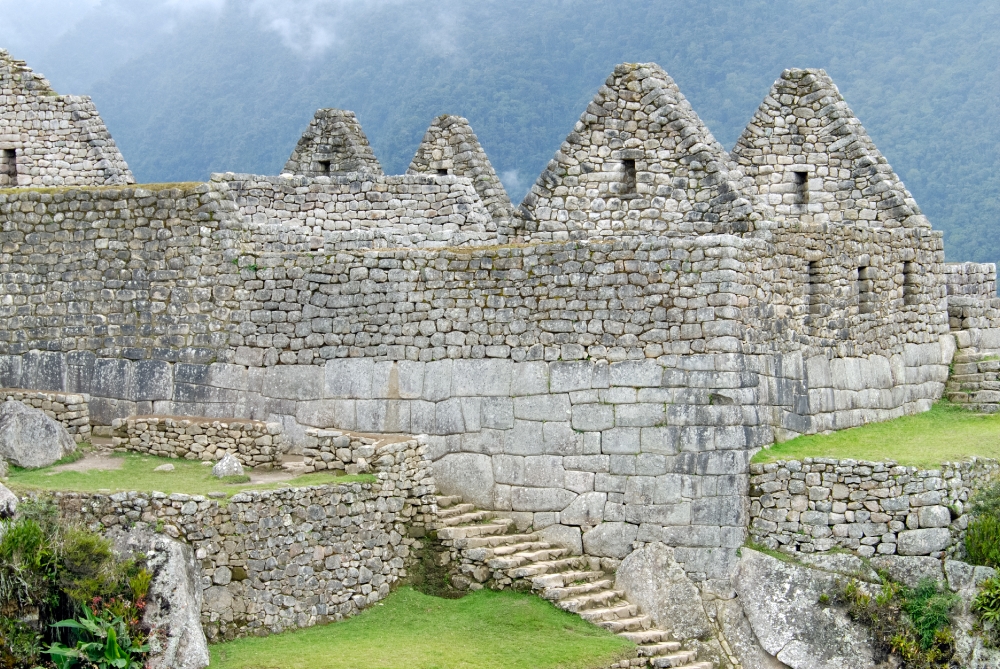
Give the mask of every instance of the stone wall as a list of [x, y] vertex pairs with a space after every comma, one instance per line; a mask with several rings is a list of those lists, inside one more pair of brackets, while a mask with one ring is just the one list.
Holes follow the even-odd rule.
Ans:
[[295, 251], [332, 253], [347, 249], [414, 247], [440, 247], [495, 243], [497, 229], [470, 179], [466, 177], [427, 175], [386, 176], [358, 173], [328, 177], [268, 177], [227, 173], [212, 175], [213, 183], [228, 185], [256, 249], [261, 252]]
[[963, 262], [959, 263], [944, 263], [943, 272], [948, 295], [969, 296], [977, 296], [983, 298], [993, 298], [997, 296], [996, 268], [995, 263], [984, 263]]
[[281, 432], [283, 427], [277, 422], [266, 423], [261, 421], [234, 419], [221, 420], [199, 417], [139, 415], [112, 421], [113, 443], [116, 450], [147, 453], [154, 456], [209, 461], [221, 460], [226, 454], [232, 454], [245, 466], [252, 468], [270, 468], [276, 465], [286, 448]]
[[134, 178], [89, 97], [57, 95], [43, 76], [33, 72], [23, 61], [15, 60], [4, 50], [0, 48], [0, 102], [4, 110], [0, 118], [0, 189], [20, 186], [115, 185], [134, 183]]
[[825, 552], [839, 546], [864, 557], [880, 554], [919, 555], [962, 557], [964, 533], [968, 522], [967, 507], [972, 494], [998, 480], [1000, 466], [996, 461], [976, 458], [963, 463], [946, 463], [939, 469], [927, 470], [897, 465], [894, 461], [876, 462], [814, 458], [806, 458], [801, 461], [779, 461], [773, 464], [750, 464], [750, 535], [753, 540], [771, 548], [793, 553]]
[[980, 352], [968, 349], [962, 351], [956, 356], [946, 389], [946, 395], [949, 401], [962, 405], [972, 410], [985, 413], [997, 413], [1000, 409], [1000, 353]]
[[382, 169], [358, 120], [353, 111], [334, 109], [319, 109], [298, 142], [284, 168], [283, 173], [305, 176], [330, 176], [358, 172], [364, 172], [374, 175], [382, 175]]
[[42, 410], [47, 415], [63, 425], [72, 436], [77, 443], [90, 441], [91, 433], [89, 406], [89, 397], [84, 394], [40, 391], [17, 388], [0, 388], [0, 402], [15, 400], [23, 403], [28, 406]]
[[129, 492], [110, 495], [58, 492], [56, 496], [65, 516], [104, 530], [144, 522], [192, 545], [201, 564], [204, 595], [202, 622], [208, 639], [214, 641], [249, 635], [261, 635], [343, 619], [385, 598], [393, 584], [406, 577], [414, 547], [413, 529], [423, 527], [435, 512], [434, 482], [423, 447], [411, 440], [377, 445], [373, 460], [376, 482], [241, 492], [226, 502], [217, 496]]

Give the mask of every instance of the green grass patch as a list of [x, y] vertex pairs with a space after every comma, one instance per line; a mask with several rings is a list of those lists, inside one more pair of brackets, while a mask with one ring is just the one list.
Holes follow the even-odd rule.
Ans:
[[45, 194], [52, 194], [82, 190], [99, 192], [100, 191], [122, 191], [127, 189], [132, 190], [140, 189], [155, 192], [166, 190], [177, 189], [184, 191], [189, 191], [208, 182], [166, 182], [162, 183], [115, 185], [30, 186], [0, 189], [0, 194], [20, 194], [30, 192]]
[[443, 599], [425, 595], [405, 586], [388, 597], [385, 601], [346, 621], [260, 638], [243, 639], [211, 646], [211, 666], [215, 669], [356, 669], [364, 666], [389, 669], [593, 669], [634, 655], [634, 645], [533, 595], [482, 590], [460, 599]]
[[947, 461], [960, 461], [972, 456], [1000, 459], [1000, 414], [991, 415], [974, 413], [946, 401], [935, 403], [930, 411], [889, 421], [843, 430], [827, 435], [813, 435], [801, 436], [760, 451], [753, 458], [753, 463], [766, 463], [781, 460], [800, 460], [805, 457], [816, 457], [878, 461], [892, 459], [903, 465], [934, 468]]
[[[51, 490], [93, 492], [104, 490], [117, 491], [154, 491], [205, 495], [210, 492], [225, 492], [229, 496], [244, 490], [259, 490], [320, 485], [335, 483], [375, 482], [373, 475], [336, 476], [327, 472], [310, 473], [288, 480], [251, 484], [247, 476], [218, 479], [212, 475], [210, 467], [198, 461], [162, 458], [133, 453], [113, 455], [123, 461], [121, 468], [112, 470], [54, 471], [57, 466], [29, 470], [12, 467], [6, 486], [17, 492], [27, 492], [33, 490]], [[164, 464], [173, 464], [174, 472], [155, 472], [155, 468]]]

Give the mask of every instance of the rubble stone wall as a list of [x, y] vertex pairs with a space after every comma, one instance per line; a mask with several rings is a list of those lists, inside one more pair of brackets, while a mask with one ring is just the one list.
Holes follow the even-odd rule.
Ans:
[[28, 406], [42, 410], [47, 415], [64, 426], [77, 443], [89, 441], [91, 436], [91, 430], [89, 408], [89, 396], [82, 394], [74, 393], [48, 392], [15, 388], [0, 388], [0, 402], [11, 400], [19, 401]]
[[997, 296], [996, 268], [995, 263], [984, 263], [962, 262], [960, 263], [945, 263], [943, 267], [944, 278], [947, 288], [948, 295], [975, 296], [986, 298], [993, 298]]
[[750, 464], [750, 535], [753, 540], [774, 549], [795, 553], [825, 552], [837, 547], [848, 549], [863, 557], [892, 554], [960, 558], [964, 552], [963, 536], [969, 520], [966, 512], [972, 494], [1000, 478], [1000, 464], [990, 459], [975, 459], [960, 463], [946, 463], [939, 469], [927, 470], [897, 465], [894, 461], [878, 462], [816, 458], [806, 458], [801, 461], [779, 461], [773, 464]]
[[0, 188], [35, 186], [96, 186], [134, 183], [134, 179], [123, 157], [106, 128], [89, 96], [65, 96], [57, 94], [43, 76], [32, 71], [24, 62], [12, 58], [6, 50], [0, 49], [0, 97], [5, 111], [0, 119]]
[[227, 454], [232, 454], [245, 466], [253, 468], [269, 468], [277, 464], [285, 449], [281, 423], [234, 419], [219, 420], [201, 417], [138, 415], [112, 421], [114, 447], [119, 450], [147, 453], [159, 457], [181, 458], [208, 461], [220, 460]]
[[385, 176], [361, 173], [328, 177], [267, 177], [239, 174], [215, 174], [213, 183], [227, 182], [257, 250], [264, 252], [298, 251], [331, 253], [347, 249], [420, 247], [425, 248], [497, 243], [497, 227], [476, 191], [472, 180], [468, 177], [427, 175]]
[[411, 440], [377, 445], [371, 462], [377, 481], [238, 493], [226, 501], [211, 496], [134, 492], [112, 494], [58, 493], [57, 498], [65, 516], [104, 530], [140, 522], [161, 526], [167, 534], [191, 544], [201, 565], [203, 597], [202, 624], [210, 641], [271, 633], [343, 619], [387, 597], [391, 586], [407, 576], [415, 542], [414, 537], [436, 511], [434, 482], [424, 448]]

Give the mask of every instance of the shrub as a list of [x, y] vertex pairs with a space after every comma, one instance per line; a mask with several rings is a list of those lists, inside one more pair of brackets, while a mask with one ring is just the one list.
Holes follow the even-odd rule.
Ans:
[[967, 528], [965, 538], [965, 545], [968, 561], [973, 564], [1000, 568], [1000, 482], [977, 493], [971, 506], [972, 519]]
[[948, 666], [954, 652], [954, 639], [950, 627], [949, 613], [959, 599], [929, 579], [921, 581], [914, 590], [883, 578], [880, 590], [874, 596], [865, 591], [857, 580], [852, 580], [839, 592], [838, 600], [847, 604], [850, 617], [869, 628], [877, 655], [897, 655], [907, 669], [931, 669]]
[[57, 669], [71, 669], [77, 666], [100, 669], [141, 669], [142, 665], [141, 659], [148, 652], [149, 648], [133, 637], [132, 627], [123, 616], [116, 615], [108, 608], [104, 608], [101, 616], [89, 607], [83, 607], [83, 616], [74, 620], [66, 620], [53, 624], [53, 627], [75, 629], [77, 638], [75, 647], [66, 647], [56, 641], [46, 652], [51, 656]]
[[973, 602], [972, 609], [976, 614], [987, 642], [992, 646], [1000, 646], [1000, 576], [988, 579], [981, 584], [980, 591]]

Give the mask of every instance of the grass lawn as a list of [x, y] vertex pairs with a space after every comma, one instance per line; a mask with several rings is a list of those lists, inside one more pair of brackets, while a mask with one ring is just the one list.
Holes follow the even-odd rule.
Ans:
[[820, 457], [867, 460], [895, 460], [901, 464], [933, 468], [947, 461], [958, 461], [974, 455], [1000, 460], [1000, 414], [987, 415], [974, 413], [945, 401], [940, 401], [928, 412], [881, 423], [876, 423], [840, 431], [827, 435], [815, 435], [801, 436], [756, 453], [752, 461], [756, 463], [765, 463], [780, 460], [799, 460], [805, 457]]
[[212, 669], [587, 669], [602, 667], [634, 654], [634, 646], [627, 641], [558, 608], [533, 595], [482, 590], [460, 599], [435, 598], [405, 587], [390, 595], [385, 601], [346, 621], [266, 637], [242, 639], [210, 647]]
[[[211, 468], [198, 461], [162, 458], [134, 453], [109, 455], [112, 460], [122, 460], [119, 469], [86, 469], [82, 471], [54, 471], [61, 463], [45, 468], [29, 470], [12, 468], [6, 485], [16, 492], [40, 489], [88, 492], [104, 491], [157, 491], [168, 493], [206, 494], [213, 491], [224, 492], [230, 496], [244, 490], [256, 490], [350, 482], [371, 482], [375, 480], [371, 475], [347, 476], [336, 477], [329, 473], [313, 473], [286, 480], [257, 483], [227, 483], [211, 475]], [[169, 472], [153, 472], [154, 468], [164, 464], [172, 464], [175, 469]]]

